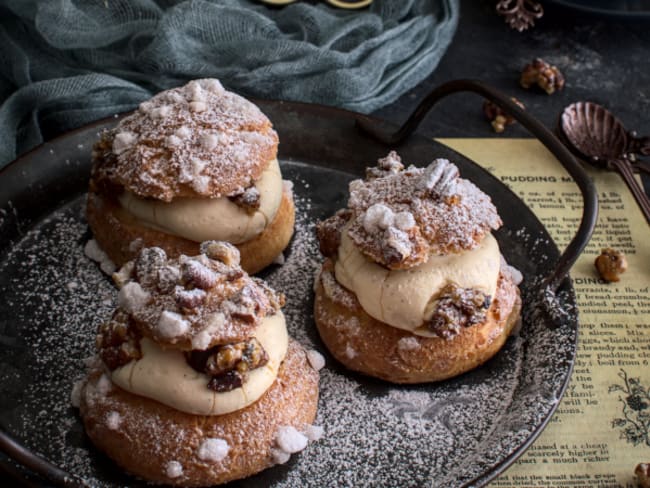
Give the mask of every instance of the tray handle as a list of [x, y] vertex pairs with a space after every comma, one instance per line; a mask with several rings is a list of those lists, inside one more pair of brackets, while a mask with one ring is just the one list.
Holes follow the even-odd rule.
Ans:
[[597, 221], [598, 209], [598, 201], [596, 189], [592, 181], [570, 152], [553, 133], [546, 128], [541, 122], [515, 104], [508, 96], [482, 82], [474, 80], [454, 80], [440, 85], [428, 94], [417, 107], [404, 124], [396, 131], [391, 133], [363, 118], [357, 118], [357, 125], [361, 130], [382, 143], [392, 146], [399, 145], [413, 133], [423, 119], [438, 101], [449, 95], [461, 92], [472, 92], [480, 95], [499, 106], [533, 134], [560, 162], [578, 185], [583, 199], [583, 210], [581, 222], [575, 235], [558, 260], [554, 268], [544, 280], [544, 287], [556, 292], [562, 282], [568, 275], [570, 269], [586, 246], [590, 239]]
[[0, 426], [0, 451], [4, 453], [20, 465], [25, 468], [47, 480], [57, 486], [61, 486], [67, 488], [90, 488], [89, 484], [79, 477], [70, 475], [65, 472], [56, 466], [30, 451], [5, 432], [4, 428]]

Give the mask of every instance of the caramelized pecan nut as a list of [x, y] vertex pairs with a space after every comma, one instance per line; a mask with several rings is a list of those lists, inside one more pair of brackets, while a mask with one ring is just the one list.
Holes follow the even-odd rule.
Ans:
[[487, 311], [491, 302], [491, 297], [476, 289], [468, 289], [459, 287], [454, 284], [449, 284], [441, 291], [432, 316], [426, 324], [428, 329], [440, 337], [450, 339], [457, 335], [463, 328], [472, 326], [485, 320]]
[[229, 391], [242, 385], [246, 378], [248, 372], [265, 365], [269, 360], [268, 355], [257, 339], [251, 338], [250, 340], [231, 344], [219, 345], [205, 351], [193, 351], [186, 354], [187, 363], [194, 369], [211, 377], [207, 387], [218, 392]]

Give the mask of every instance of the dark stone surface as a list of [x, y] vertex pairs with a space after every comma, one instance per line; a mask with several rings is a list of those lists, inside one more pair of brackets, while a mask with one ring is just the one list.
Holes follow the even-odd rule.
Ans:
[[[423, 97], [436, 86], [446, 81], [462, 78], [479, 79], [522, 101], [529, 112], [542, 121], [548, 128], [555, 129], [562, 109], [575, 101], [591, 101], [601, 104], [613, 112], [629, 130], [635, 130], [640, 135], [650, 135], [650, 62], [650, 21], [592, 15], [546, 3], [544, 16], [530, 29], [521, 33], [509, 28], [495, 10], [496, 0], [467, 0], [461, 2], [461, 17], [455, 38], [435, 72], [422, 83], [393, 103], [377, 111], [372, 115], [397, 123], [403, 122]], [[509, 126], [503, 134], [496, 134], [482, 112], [482, 98], [472, 94], [458, 94], [440, 103], [421, 124], [419, 132], [436, 137], [531, 137], [526, 130], [516, 125]], [[564, 73], [566, 84], [565, 89], [550, 96], [538, 89], [525, 90], [518, 85], [521, 69], [537, 56], [556, 66]], [[650, 194], [650, 177], [642, 175], [645, 188]]]
[[[650, 135], [650, 55], [650, 22], [632, 21], [585, 15], [572, 10], [545, 4], [545, 14], [534, 27], [522, 33], [510, 29], [495, 12], [496, 0], [467, 0], [461, 2], [461, 18], [455, 38], [436, 71], [424, 82], [392, 104], [374, 113], [378, 117], [400, 123], [430, 90], [441, 83], [455, 78], [469, 78], [480, 79], [521, 100], [530, 112], [550, 127], [555, 127], [559, 114], [566, 105], [579, 100], [588, 100], [602, 104], [614, 112], [623, 122], [628, 130], [635, 130], [642, 135]], [[520, 127], [511, 126], [500, 136], [494, 133], [481, 112], [482, 100], [476, 95], [457, 95], [445, 101], [429, 115], [419, 130], [436, 137], [529, 137], [528, 133]], [[566, 89], [550, 96], [539, 90], [525, 90], [518, 85], [520, 70], [535, 57], [541, 57], [560, 68], [566, 79]]]

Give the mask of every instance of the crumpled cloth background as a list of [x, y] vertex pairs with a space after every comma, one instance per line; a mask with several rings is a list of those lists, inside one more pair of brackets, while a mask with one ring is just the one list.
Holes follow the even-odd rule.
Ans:
[[358, 11], [338, 10], [320, 2], [298, 2], [282, 8], [272, 8], [249, 0], [0, 0], [0, 167], [51, 136], [107, 116], [132, 109], [158, 91], [185, 83], [192, 78], [217, 77], [228, 88], [246, 96], [311, 102], [338, 106], [367, 113], [391, 102], [432, 73], [452, 39], [458, 20], [458, 0], [375, 0], [369, 9]]

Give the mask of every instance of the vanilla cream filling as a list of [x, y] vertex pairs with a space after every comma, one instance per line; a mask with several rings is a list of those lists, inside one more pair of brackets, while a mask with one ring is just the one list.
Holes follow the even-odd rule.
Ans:
[[113, 371], [111, 379], [115, 384], [134, 394], [156, 400], [179, 411], [199, 415], [221, 415], [241, 409], [255, 402], [272, 384], [277, 376], [279, 367], [285, 356], [288, 346], [288, 338], [284, 316], [279, 310], [272, 316], [267, 316], [257, 328], [255, 336], [265, 350], [269, 359], [266, 365], [250, 371], [246, 380], [241, 387], [226, 392], [216, 393], [207, 387], [210, 377], [191, 368], [188, 364], [182, 351], [175, 349], [165, 349], [149, 339], [143, 338], [140, 343], [142, 354], [141, 358]]
[[500, 267], [500, 253], [496, 239], [488, 233], [478, 247], [462, 253], [441, 256], [432, 254], [427, 262], [407, 270], [389, 270], [369, 260], [356, 247], [348, 235], [346, 226], [341, 233], [341, 241], [335, 266], [335, 277], [338, 282], [356, 295], [363, 309], [372, 317], [394, 327], [410, 331], [418, 335], [433, 336], [422, 324], [432, 316], [439, 292], [447, 285], [452, 283], [460, 287], [477, 289], [494, 298]]
[[282, 178], [278, 160], [274, 159], [263, 172], [254, 185], [260, 193], [260, 207], [251, 214], [225, 197], [212, 199], [208, 198], [178, 198], [170, 202], [142, 199], [129, 192], [122, 193], [118, 198], [122, 207], [136, 217], [140, 222], [149, 227], [197, 242], [212, 240], [222, 240], [237, 244], [250, 240], [262, 232], [267, 225], [274, 220], [282, 198]]

